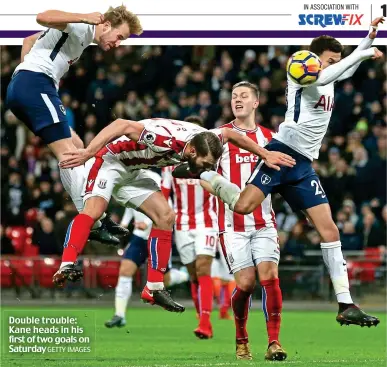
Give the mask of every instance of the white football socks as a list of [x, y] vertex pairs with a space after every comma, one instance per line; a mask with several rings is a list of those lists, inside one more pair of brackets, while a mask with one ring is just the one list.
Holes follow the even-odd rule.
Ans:
[[132, 277], [123, 276], [119, 276], [118, 283], [115, 290], [115, 315], [125, 318], [127, 306], [129, 300], [132, 294]]
[[169, 287], [186, 282], [189, 280], [189, 276], [188, 272], [180, 270], [173, 268], [171, 268], [169, 273], [170, 275], [170, 279], [169, 284], [166, 284], [167, 287]]
[[330, 276], [334, 289], [337, 299], [338, 303], [342, 303], [351, 304], [353, 303], [350, 293], [349, 288], [349, 283], [347, 271], [346, 262], [343, 256], [341, 248], [341, 241], [334, 241], [336, 242], [325, 243], [321, 243], [322, 254], [324, 262], [329, 272]]

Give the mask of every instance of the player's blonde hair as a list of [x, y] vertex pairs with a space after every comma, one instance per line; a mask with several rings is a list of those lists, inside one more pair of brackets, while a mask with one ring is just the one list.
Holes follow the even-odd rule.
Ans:
[[139, 35], [143, 33], [143, 29], [140, 22], [138, 16], [131, 12], [127, 10], [126, 5], [122, 5], [114, 8], [110, 6], [108, 10], [104, 15], [104, 22], [109, 21], [112, 27], [117, 27], [124, 23], [128, 23], [130, 34]]
[[254, 84], [247, 81], [242, 81], [233, 85], [232, 90], [232, 91], [237, 88], [240, 87], [246, 87], [252, 90], [258, 100], [259, 98], [259, 90], [257, 86], [257, 85]]

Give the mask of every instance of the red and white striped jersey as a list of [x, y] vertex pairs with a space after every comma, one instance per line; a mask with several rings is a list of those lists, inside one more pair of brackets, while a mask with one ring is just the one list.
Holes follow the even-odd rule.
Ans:
[[[97, 153], [96, 157], [101, 157], [106, 154], [111, 154], [130, 170], [146, 169], [152, 167], [163, 167], [176, 165], [182, 162], [184, 150], [187, 144], [195, 135], [208, 130], [192, 123], [181, 121], [165, 119], [147, 119], [138, 122], [143, 124], [144, 128], [137, 142], [130, 139], [126, 136], [122, 136], [108, 144]], [[209, 130], [215, 133], [222, 142], [223, 140], [220, 128]]]
[[194, 179], [179, 179], [172, 176], [173, 167], [166, 167], [162, 169], [161, 187], [165, 196], [169, 197], [171, 190], [173, 194], [173, 204], [176, 215], [176, 220], [175, 229], [185, 231], [206, 228], [213, 228], [218, 229], [218, 222], [216, 210], [216, 198], [201, 187], [200, 180]]
[[[232, 211], [219, 200], [219, 228], [220, 232], [225, 231], [245, 232], [267, 227], [271, 227], [275, 226], [275, 217], [271, 203], [271, 195], [268, 195], [259, 207], [252, 213], [248, 215], [242, 215]], [[229, 142], [224, 145], [224, 150], [218, 166], [218, 173], [231, 182], [237, 185], [243, 190], [255, 167], [259, 158], [253, 154], [239, 148]], [[233, 122], [221, 126], [221, 128], [229, 128], [239, 133], [248, 137], [261, 146], [266, 145], [272, 138], [272, 134], [270, 130], [261, 126], [257, 126], [255, 130], [246, 130], [238, 128]]]

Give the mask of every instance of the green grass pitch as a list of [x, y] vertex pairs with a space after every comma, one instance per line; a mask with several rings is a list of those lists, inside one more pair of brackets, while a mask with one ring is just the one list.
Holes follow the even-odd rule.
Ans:
[[335, 322], [335, 314], [330, 312], [284, 312], [281, 333], [281, 342], [289, 354], [286, 362], [264, 362], [264, 355], [267, 341], [263, 314], [259, 310], [251, 311], [249, 319], [248, 328], [254, 360], [252, 362], [242, 361], [237, 362], [235, 358], [234, 331], [233, 321], [218, 320], [216, 311], [213, 315], [214, 338], [210, 340], [197, 340], [192, 332], [197, 323], [194, 312], [191, 308], [182, 314], [172, 314], [155, 307], [129, 309], [127, 315], [127, 327], [108, 329], [102, 324], [112, 316], [112, 308], [82, 308], [74, 311], [80, 318], [88, 334], [95, 338], [92, 343], [94, 358], [82, 353], [69, 355], [63, 354], [56, 360], [55, 355], [47, 356], [16, 353], [11, 354], [7, 352], [8, 345], [6, 339], [8, 330], [7, 317], [11, 315], [20, 316], [43, 315], [59, 317], [72, 312], [70, 307], [64, 311], [50, 307], [10, 307], [2, 308], [2, 365], [14, 367], [55, 367], [59, 366], [74, 367], [99, 367], [156, 366], [160, 367], [179, 366], [209, 367], [250, 366], [278, 364], [292, 366], [318, 367], [327, 366], [333, 367], [354, 366], [386, 366], [386, 314], [377, 314], [382, 320], [377, 328], [362, 328], [355, 326], [341, 326]]

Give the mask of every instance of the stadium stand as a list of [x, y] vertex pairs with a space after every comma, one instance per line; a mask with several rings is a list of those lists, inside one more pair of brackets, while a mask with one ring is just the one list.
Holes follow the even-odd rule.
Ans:
[[[207, 128], [221, 125], [233, 119], [229, 104], [231, 86], [237, 81], [248, 80], [257, 84], [261, 92], [257, 122], [275, 131], [283, 120], [286, 109], [286, 75], [285, 66], [289, 55], [300, 47], [187, 46], [125, 46], [104, 54], [95, 47], [89, 47], [64, 78], [59, 89], [69, 122], [87, 145], [99, 130], [117, 117], [137, 120], [150, 117], [174, 118], [182, 120], [189, 115], [198, 114], [204, 119]], [[385, 265], [387, 209], [386, 202], [387, 108], [387, 66], [385, 62], [364, 61], [353, 78], [340, 83], [337, 87], [334, 111], [327, 136], [324, 140], [319, 159], [313, 166], [320, 176], [341, 234], [344, 250], [355, 251], [361, 255], [361, 260], [352, 259], [348, 264], [351, 279], [367, 283], [374, 281], [380, 267]], [[76, 211], [61, 185], [56, 161], [40, 140], [29, 132], [4, 105], [6, 89], [20, 56], [20, 46], [1, 46], [1, 165], [2, 204], [1, 215], [2, 257], [8, 256], [1, 261], [2, 287], [30, 286], [33, 278], [42, 288], [51, 288], [50, 278], [57, 265], [55, 255], [60, 255], [65, 229]], [[275, 198], [274, 203], [280, 234], [283, 264], [321, 264], [321, 257], [308, 256], [309, 252], [319, 251], [319, 237], [303, 216], [293, 212], [281, 198]], [[85, 260], [85, 283], [103, 288], [114, 287], [117, 275], [117, 262]], [[118, 255], [91, 243], [86, 250], [86, 255]], [[116, 213], [118, 220], [123, 210], [111, 202], [110, 211]], [[28, 258], [41, 255], [41, 260], [32, 267]]]

